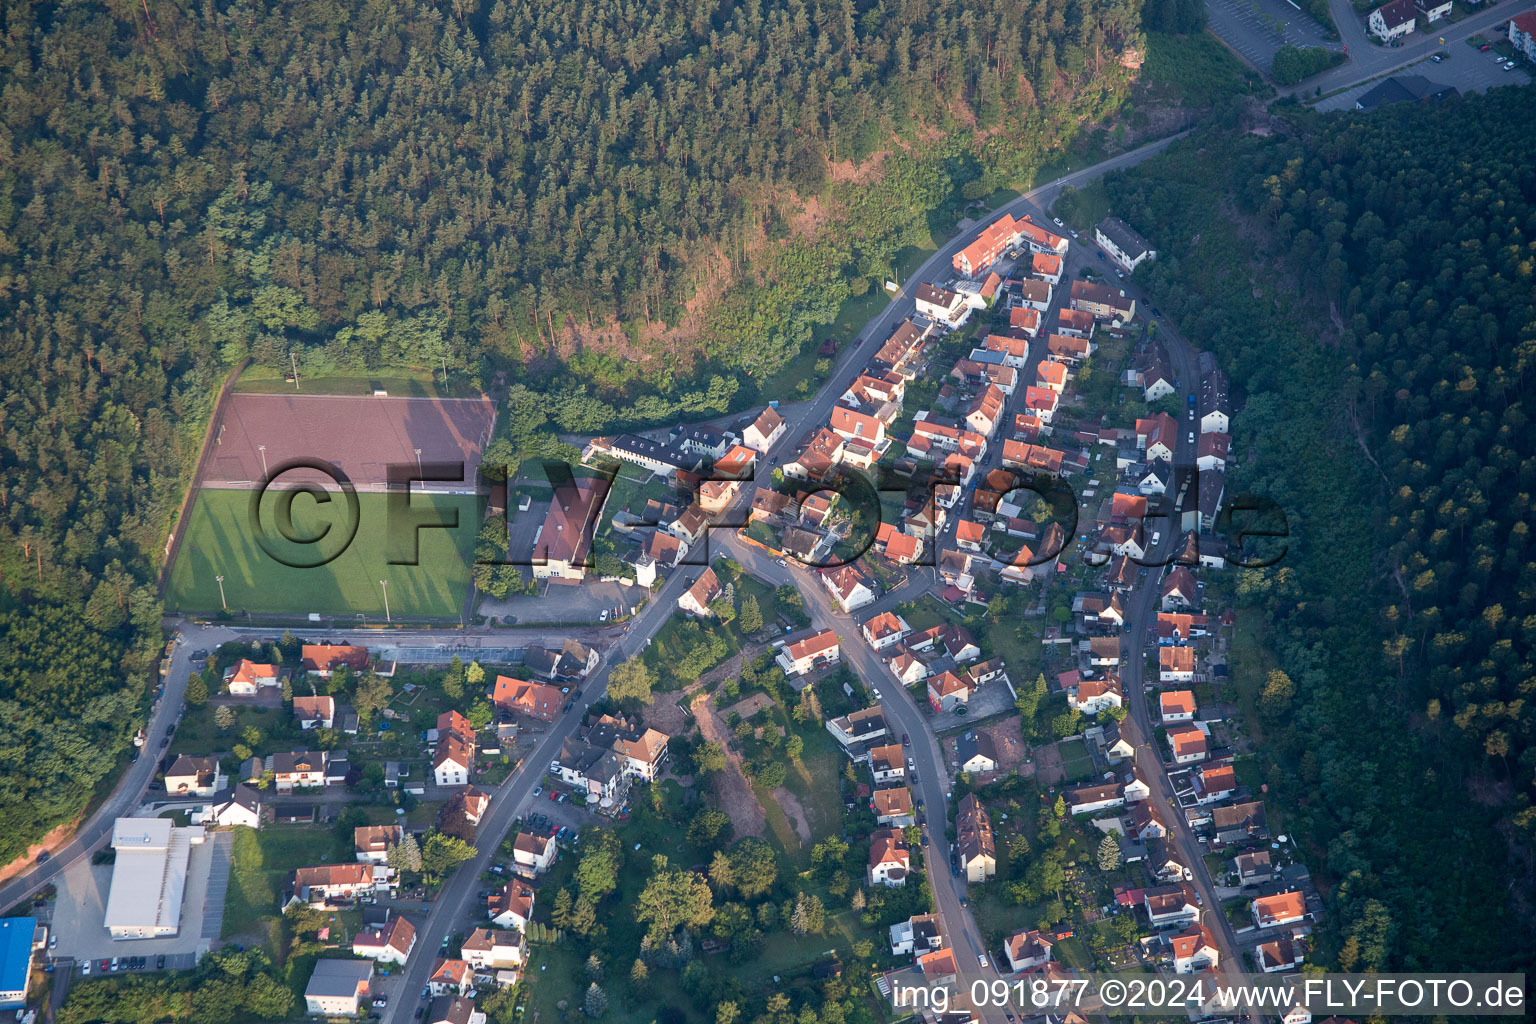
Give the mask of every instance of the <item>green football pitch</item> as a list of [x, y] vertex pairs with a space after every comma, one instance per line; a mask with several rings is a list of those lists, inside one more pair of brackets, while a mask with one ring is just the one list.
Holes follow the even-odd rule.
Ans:
[[409, 529], [389, 530], [386, 494], [358, 493], [357, 531], [349, 546], [319, 568], [298, 567], [336, 552], [346, 532], [345, 504], [338, 500], [322, 506], [304, 494], [291, 499], [291, 534], [303, 538], [317, 537], [328, 524], [331, 531], [316, 544], [294, 544], [283, 538], [278, 495], [270, 491], [263, 500], [261, 519], [273, 558], [263, 547], [249, 520], [250, 491], [202, 490], [197, 497], [188, 531], [173, 568], [166, 600], [169, 611], [213, 614], [222, 608], [217, 576], [223, 575], [224, 600], [230, 613], [285, 614], [362, 614], [369, 619], [384, 617], [386, 590], [390, 614], [396, 618], [459, 618], [467, 595], [481, 499], [472, 495], [411, 495], [411, 515], [447, 518], [457, 509], [458, 528], [416, 530], [420, 548], [414, 564], [390, 564], [412, 560]]

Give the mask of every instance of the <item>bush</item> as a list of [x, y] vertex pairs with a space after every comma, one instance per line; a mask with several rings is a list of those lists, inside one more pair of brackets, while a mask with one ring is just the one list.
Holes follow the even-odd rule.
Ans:
[[1272, 75], [1277, 83], [1284, 86], [1295, 85], [1342, 62], [1342, 54], [1318, 47], [1304, 48], [1286, 45], [1278, 50], [1273, 60]]

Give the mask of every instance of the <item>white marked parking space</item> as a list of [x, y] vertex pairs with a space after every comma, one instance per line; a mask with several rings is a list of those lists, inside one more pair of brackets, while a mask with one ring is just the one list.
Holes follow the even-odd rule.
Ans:
[[1310, 17], [1283, 0], [1207, 0], [1209, 26], [1220, 38], [1260, 70], [1267, 72], [1272, 63], [1274, 55], [1282, 45], [1339, 48], [1338, 42], [1329, 40], [1323, 27]]

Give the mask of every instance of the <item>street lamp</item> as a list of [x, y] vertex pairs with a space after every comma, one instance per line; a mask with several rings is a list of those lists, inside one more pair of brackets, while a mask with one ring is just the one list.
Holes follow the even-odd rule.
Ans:
[[422, 449], [418, 447], [414, 449], [418, 464], [418, 473], [422, 473], [422, 463], [421, 461]]
[[387, 622], [392, 622], [389, 609], [387, 594], [387, 580], [381, 579], [379, 582], [383, 591], [385, 609]]
[[268, 473], [267, 462], [265, 458], [266, 445], [258, 445], [258, 450], [260, 454], [263, 468], [263, 476], [265, 477]]
[[221, 607], [227, 612], [227, 605], [223, 584], [225, 577], [222, 575], [216, 575], [216, 580], [219, 587], [221, 598]]

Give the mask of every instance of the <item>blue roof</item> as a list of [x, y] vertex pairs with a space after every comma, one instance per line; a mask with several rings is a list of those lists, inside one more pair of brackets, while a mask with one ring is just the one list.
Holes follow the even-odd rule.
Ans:
[[37, 921], [32, 917], [0, 918], [0, 991], [20, 991], [26, 988]]

